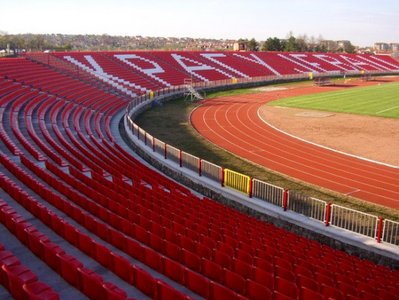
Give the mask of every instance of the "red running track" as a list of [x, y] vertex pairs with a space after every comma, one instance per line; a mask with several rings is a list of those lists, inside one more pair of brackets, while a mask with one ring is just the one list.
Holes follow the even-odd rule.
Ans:
[[399, 209], [399, 169], [363, 160], [310, 144], [280, 132], [267, 125], [258, 115], [258, 109], [267, 102], [284, 97], [307, 94], [336, 89], [325, 87], [321, 88], [309, 87], [297, 87], [278, 91], [210, 99], [206, 101], [191, 114], [191, 121], [196, 130], [211, 142], [241, 157], [245, 158], [265, 167], [298, 179], [347, 195], [395, 209]]

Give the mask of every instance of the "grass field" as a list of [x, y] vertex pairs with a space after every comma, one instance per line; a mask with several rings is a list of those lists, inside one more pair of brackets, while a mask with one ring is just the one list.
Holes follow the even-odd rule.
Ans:
[[367, 115], [391, 118], [399, 118], [399, 82], [356, 88], [349, 88], [342, 90], [331, 92], [320, 93], [311, 95], [286, 98], [269, 103], [269, 105], [291, 107], [326, 111]]

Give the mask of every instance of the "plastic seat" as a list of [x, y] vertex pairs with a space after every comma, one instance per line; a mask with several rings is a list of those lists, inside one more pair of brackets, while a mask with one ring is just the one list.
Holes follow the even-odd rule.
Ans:
[[230, 244], [226, 243], [220, 243], [217, 245], [217, 249], [220, 251], [221, 251], [226, 254], [232, 257], [234, 257], [235, 251], [234, 249]]
[[222, 267], [230, 269], [232, 265], [232, 257], [223, 252], [216, 250], [215, 250], [213, 254], [214, 262], [218, 264]]
[[295, 269], [295, 273], [298, 275], [302, 275], [309, 278], [313, 278], [313, 272], [305, 266], [299, 265], [297, 265]]
[[143, 255], [144, 251], [143, 248], [140, 243], [132, 239], [127, 239], [126, 244], [126, 253], [130, 255], [132, 257], [136, 259], [141, 261], [143, 259]]
[[185, 286], [186, 286], [191, 290], [197, 294], [204, 298], [209, 298], [210, 296], [210, 284], [211, 282], [205, 277], [197, 273], [186, 268], [185, 269], [184, 274]]
[[252, 265], [254, 261], [253, 256], [249, 253], [243, 250], [237, 249], [236, 250], [235, 258], [240, 260], [250, 265]]
[[76, 287], [78, 286], [78, 269], [83, 267], [82, 263], [81, 263], [75, 258], [74, 257], [67, 254], [56, 254], [59, 258], [60, 268], [60, 274], [65, 280], [71, 284]]
[[346, 299], [340, 290], [333, 287], [325, 286], [323, 286], [321, 290], [321, 294], [322, 293], [324, 297], [333, 299], [337, 300], [341, 300]]
[[223, 271], [222, 267], [218, 264], [209, 260], [203, 258], [202, 261], [202, 273], [209, 278], [214, 281], [221, 283], [223, 278]]
[[112, 262], [112, 270], [114, 273], [125, 281], [131, 284], [134, 284], [134, 274], [132, 266], [129, 260], [117, 254], [111, 252]]
[[293, 271], [293, 266], [292, 262], [285, 259], [279, 257], [275, 257], [274, 260], [274, 265], [278, 268], [283, 268], [289, 271]]
[[336, 282], [332, 278], [319, 273], [317, 273], [315, 277], [316, 281], [318, 282], [320, 286], [324, 286], [335, 287]]
[[150, 247], [154, 249], [159, 252], [164, 252], [164, 239], [154, 234], [150, 234]]
[[316, 291], [313, 289], [308, 288], [304, 286], [303, 285], [300, 289], [300, 294], [299, 299], [302, 300], [322, 300], [326, 299], [323, 294], [319, 293], [321, 292]]
[[264, 286], [254, 281], [248, 279], [246, 282], [246, 296], [251, 299], [256, 300], [272, 300], [273, 294], [272, 290], [271, 290]]
[[271, 290], [274, 290], [274, 274], [270, 272], [268, 272], [258, 268], [254, 268], [253, 273], [252, 279], [259, 284], [260, 284], [266, 287]]
[[61, 272], [60, 257], [61, 255], [65, 254], [65, 252], [61, 247], [54, 243], [48, 241], [44, 243], [42, 243], [44, 255], [44, 261], [54, 270], [59, 273]]
[[24, 292], [30, 300], [57, 300], [60, 298], [58, 293], [57, 293], [50, 287], [46, 284], [42, 282], [37, 281], [37, 282], [28, 283], [23, 285], [23, 288]]
[[157, 296], [159, 300], [171, 300], [169, 299], [178, 300], [187, 300], [191, 299], [190, 297], [179, 291], [178, 291], [165, 283], [160, 281], [157, 281]]
[[225, 285], [232, 290], [240, 294], [244, 294], [245, 292], [246, 282], [244, 278], [236, 273], [228, 270], [224, 268], [223, 277], [223, 281], [224, 285]]
[[274, 273], [274, 266], [272, 262], [261, 258], [256, 257], [254, 261], [254, 265], [255, 267], [271, 273]]
[[181, 284], [183, 283], [184, 275], [184, 268], [181, 264], [170, 259], [166, 257], [162, 257], [162, 269], [164, 274], [168, 277], [177, 282]]
[[293, 299], [296, 299], [298, 295], [297, 286], [295, 282], [289, 281], [283, 278], [281, 278], [277, 276], [276, 278], [275, 276], [275, 287], [276, 291], [289, 297]]
[[161, 268], [161, 260], [162, 256], [157, 252], [149, 248], [143, 247], [144, 251], [144, 263], [153, 269], [159, 271]]
[[183, 262], [185, 266], [189, 267], [189, 268], [198, 272], [201, 270], [201, 258], [197, 255], [196, 254], [191, 252], [184, 249], [182, 249], [182, 262]]
[[29, 269], [22, 265], [7, 266], [3, 265], [2, 269], [7, 279], [7, 286], [12, 296], [16, 299], [23, 299], [26, 297], [26, 293], [22, 288], [24, 284], [32, 283], [38, 280], [37, 276], [29, 270]]
[[106, 246], [105, 246], [96, 242], [94, 245], [95, 251], [95, 256], [94, 258], [101, 264], [105, 267], [107, 268], [111, 268], [111, 264], [112, 262], [111, 257], [112, 259], [111, 252]]
[[25, 229], [28, 234], [28, 240], [29, 244], [28, 244], [31, 251], [35, 254], [40, 257], [44, 257], [44, 252], [43, 250], [42, 243], [49, 241], [48, 237], [39, 231], [34, 227], [28, 227]]
[[135, 268], [134, 266], [134, 272], [135, 284], [137, 288], [145, 294], [150, 297], [153, 297], [156, 290], [156, 282], [154, 278], [146, 271], [136, 266]]
[[283, 278], [289, 281], [294, 282], [296, 281], [296, 277], [295, 274], [291, 271], [285, 268], [280, 268], [282, 267], [275, 266], [275, 273], [274, 271], [275, 276], [280, 276], [278, 277]]
[[247, 264], [247, 263], [242, 261], [238, 259], [234, 259], [233, 264], [233, 269], [234, 271], [242, 276], [247, 279], [248, 278], [250, 278], [252, 273], [253, 269], [252, 265]]
[[102, 297], [103, 289], [103, 287], [102, 287], [104, 283], [102, 277], [95, 272], [86, 268], [83, 267], [78, 269], [79, 283], [82, 292], [91, 299], [98, 299]]
[[206, 246], [202, 244], [196, 242], [195, 251], [199, 257], [207, 259], [211, 259], [212, 257], [212, 250]]
[[182, 249], [186, 249], [188, 251], [193, 252], [195, 251], [195, 247], [196, 245], [194, 241], [190, 238], [183, 235], [179, 235], [178, 237], [179, 239], [178, 243]]
[[318, 292], [320, 291], [320, 287], [318, 283], [312, 279], [302, 275], [298, 275], [296, 279], [296, 280], [298, 287], [305, 287], [314, 291]]
[[78, 243], [79, 249], [91, 257], [94, 257], [95, 253], [94, 240], [89, 236], [85, 234], [81, 233], [79, 233], [78, 238]]
[[215, 300], [222, 299], [235, 299], [237, 298], [237, 294], [232, 290], [224, 286], [214, 282], [211, 282], [210, 287], [210, 295], [209, 299]]
[[120, 288], [112, 283], [108, 282], [107, 282], [102, 285], [105, 297], [106, 300], [123, 300], [127, 299], [127, 295], [125, 291]]
[[125, 235], [122, 233], [114, 229], [110, 228], [109, 230], [110, 240], [111, 244], [117, 248], [122, 251], [125, 251], [126, 246], [126, 242]]
[[165, 240], [165, 252], [166, 256], [172, 259], [180, 262], [182, 257], [182, 249], [178, 246]]

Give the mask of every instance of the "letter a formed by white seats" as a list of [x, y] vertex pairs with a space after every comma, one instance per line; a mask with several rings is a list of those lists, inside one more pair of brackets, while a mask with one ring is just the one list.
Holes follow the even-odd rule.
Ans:
[[[164, 80], [155, 75], [156, 74], [165, 73], [164, 69], [157, 63], [155, 61], [133, 54], [115, 54], [114, 56], [121, 61], [126, 64], [142, 72], [148, 76], [163, 84], [168, 87], [171, 87], [172, 85]], [[151, 68], [145, 69], [130, 61], [128, 60], [131, 59], [136, 59], [144, 61], [153, 65], [153, 68]]]
[[377, 62], [373, 62], [373, 61], [368, 59], [365, 57], [358, 55], [357, 57], [360, 59], [367, 61], [368, 63], [370, 63], [368, 64], [373, 66], [379, 70], [387, 70], [391, 71], [392, 69]]
[[304, 64], [308, 64], [312, 66], [314, 68], [321, 70], [322, 72], [326, 72], [326, 70], [321, 67], [319, 63], [311, 62], [305, 60], [307, 59], [303, 59], [309, 57], [305, 54], [301, 54], [297, 53], [299, 54], [290, 54], [291, 57], [293, 57], [298, 60], [304, 63]]
[[296, 57], [293, 56], [289, 57], [283, 54], [278, 54], [278, 56], [291, 62], [300, 66], [306, 70], [295, 69], [296, 71], [304, 73], [309, 72], [317, 72], [316, 70], [296, 60]]
[[[355, 70], [352, 65], [352, 69], [351, 66], [346, 64], [339, 60], [335, 58], [325, 54], [314, 54], [313, 56], [317, 58], [338, 68], [336, 71], [350, 71]], [[349, 69], [347, 68], [345, 68], [345, 66], [349, 67]]]
[[[393, 71], [399, 70], [399, 65], [395, 65], [379, 58], [375, 56], [370, 56], [369, 58], [373, 60], [376, 60], [387, 65], [391, 66], [392, 68], [393, 69], [389, 69]], [[366, 59], [362, 57], [360, 57], [363, 59]]]
[[254, 59], [248, 58], [250, 57], [243, 56], [237, 53], [234, 53], [233, 55], [242, 59], [250, 61], [257, 64], [261, 65], [265, 67], [274, 74], [278, 76], [282, 75], [280, 73], [269, 65], [264, 61], [254, 54], [252, 53], [250, 56]]
[[200, 55], [211, 61], [237, 74], [243, 78], [249, 78], [249, 76], [221, 62], [214, 58], [219, 57], [226, 57], [226, 55], [221, 53], [203, 53]]
[[[229, 78], [234, 78], [234, 76], [229, 74], [228, 73], [221, 70], [197, 61], [193, 59], [182, 56], [178, 54], [171, 54], [171, 55], [182, 68], [190, 74], [198, 78], [203, 81], [208, 82], [210, 80], [202, 76], [195, 72], [198, 71], [211, 70], [216, 71], [228, 77]], [[187, 61], [196, 64], [196, 66], [189, 66], [184, 63], [184, 61]]]
[[363, 70], [365, 66], [372, 66], [370, 67], [376, 68], [376, 66], [369, 63], [360, 61], [346, 56], [344, 55], [340, 55], [341, 58], [346, 61], [352, 65], [358, 70]]
[[137, 96], [137, 94], [129, 90], [125, 87], [123, 85], [131, 87], [144, 92], [150, 92], [147, 88], [141, 86], [120, 78], [116, 76], [106, 73], [102, 68], [95, 60], [91, 55], [85, 55], [84, 57], [89, 64], [92, 68], [89, 67], [70, 56], [64, 56], [64, 60], [65, 59], [97, 77], [106, 82], [110, 84], [119, 90], [123, 91], [131, 96]]

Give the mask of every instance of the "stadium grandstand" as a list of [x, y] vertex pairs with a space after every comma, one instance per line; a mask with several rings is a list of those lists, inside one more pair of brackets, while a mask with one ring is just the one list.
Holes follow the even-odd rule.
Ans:
[[0, 184], [0, 299], [273, 299], [399, 299], [399, 271], [391, 266], [382, 265], [304, 237], [236, 210], [212, 199], [201, 196], [153, 169], [139, 159], [122, 139], [118, 128], [126, 112], [142, 99], [151, 99], [167, 93], [185, 93], [185, 83], [189, 77], [194, 86], [203, 88], [250, 82], [261, 82], [268, 78], [301, 78], [363, 74], [389, 74], [399, 71], [399, 63], [387, 56], [316, 53], [244, 52], [124, 52], [105, 52], [30, 53], [18, 58], [0, 59]]

